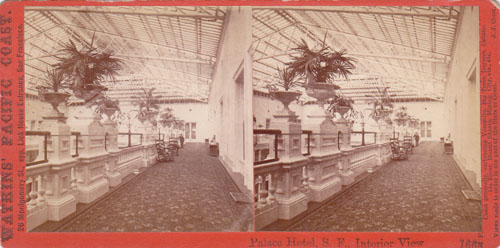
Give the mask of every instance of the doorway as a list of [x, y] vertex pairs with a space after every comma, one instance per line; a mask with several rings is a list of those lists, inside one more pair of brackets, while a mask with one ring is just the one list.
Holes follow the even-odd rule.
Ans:
[[185, 123], [185, 130], [184, 138], [185, 136], [185, 141], [196, 141], [197, 137], [196, 132], [196, 122], [189, 122]]

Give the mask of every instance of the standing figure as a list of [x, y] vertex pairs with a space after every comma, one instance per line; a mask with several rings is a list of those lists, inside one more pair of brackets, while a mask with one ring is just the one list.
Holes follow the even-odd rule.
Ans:
[[415, 133], [414, 136], [415, 141], [416, 145], [417, 147], [419, 143], [419, 137], [418, 133]]
[[184, 138], [182, 134], [180, 134], [179, 139], [180, 143], [180, 147], [183, 148], [184, 140]]

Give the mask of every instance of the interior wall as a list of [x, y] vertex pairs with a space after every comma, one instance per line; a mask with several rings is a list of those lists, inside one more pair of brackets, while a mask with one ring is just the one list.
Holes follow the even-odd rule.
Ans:
[[394, 109], [395, 111], [402, 106], [407, 107], [408, 114], [415, 118], [419, 119], [421, 123], [422, 122], [431, 122], [431, 137], [423, 137], [419, 131], [420, 140], [425, 141], [439, 141], [441, 137], [446, 137], [447, 135], [448, 126], [449, 126], [444, 117], [444, 104], [441, 102], [407, 102], [405, 103], [394, 103]]
[[184, 104], [178, 103], [173, 104], [169, 104], [164, 106], [172, 109], [174, 116], [182, 120], [186, 123], [188, 122], [192, 123], [196, 123], [196, 139], [185, 140], [188, 142], [204, 142], [205, 140], [210, 138], [210, 134], [208, 124], [208, 104], [198, 103], [188, 103]]
[[251, 8], [241, 6], [239, 7], [230, 7], [225, 21], [226, 25], [221, 38], [221, 46], [219, 47], [218, 58], [210, 91], [209, 102], [209, 120], [212, 125], [210, 130], [212, 131], [211, 138], [214, 134], [219, 145], [219, 154], [223, 160], [233, 171], [243, 175], [245, 185], [250, 191], [253, 187], [252, 138], [252, 61], [249, 51], [251, 47], [252, 37], [251, 38], [252, 21]]
[[[208, 117], [208, 104], [200, 103], [172, 103], [168, 104], [160, 104], [160, 111], [167, 108], [171, 108], [174, 116], [179, 119], [185, 122], [196, 123], [196, 139], [186, 139], [185, 142], [205, 142], [205, 139], [209, 139], [210, 135]], [[181, 133], [185, 136], [184, 131], [172, 130], [165, 128], [158, 124], [160, 131], [168, 136], [172, 134], [177, 137]], [[134, 117], [131, 121], [131, 132], [142, 132], [143, 125], [137, 120]], [[138, 109], [138, 106], [128, 105], [120, 106], [122, 113], [131, 113], [131, 116], [135, 116], [136, 112], [130, 112]], [[128, 132], [127, 120], [125, 120], [122, 125], [119, 126], [119, 132]]]
[[454, 156], [467, 178], [476, 183], [479, 188], [481, 183], [480, 110], [480, 99], [479, 94], [480, 90], [479, 45], [479, 7], [466, 6], [462, 14], [455, 47], [452, 56], [453, 60], [451, 63], [450, 72], [445, 86], [444, 105], [445, 116], [447, 117], [446, 122], [450, 124], [449, 134], [453, 142], [454, 152]]

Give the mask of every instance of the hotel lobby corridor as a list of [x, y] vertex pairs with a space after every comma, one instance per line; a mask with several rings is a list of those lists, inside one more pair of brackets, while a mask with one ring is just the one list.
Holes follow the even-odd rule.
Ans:
[[[48, 231], [71, 232], [179, 232], [202, 231], [246, 231], [251, 226], [252, 220], [251, 203], [237, 203], [232, 198], [229, 192], [239, 192], [238, 187], [224, 170], [223, 166], [216, 157], [209, 156], [208, 144], [202, 143], [187, 143], [180, 151], [174, 162], [164, 162], [158, 163], [148, 168], [131, 180], [121, 185], [117, 189], [97, 200], [88, 208], [57, 223], [50, 221], [33, 230], [44, 232]], [[78, 209], [84, 205], [80, 203]]]
[[[442, 231], [463, 232], [472, 232], [481, 231], [481, 206], [479, 201], [466, 200], [461, 191], [471, 189], [460, 172], [452, 157], [444, 153], [443, 143], [437, 142], [423, 142], [413, 150], [413, 154], [406, 160], [393, 161], [383, 166], [357, 184], [338, 194], [319, 207], [285, 223], [281, 220], [280, 226], [288, 224], [287, 231], [328, 231], [333, 232], [352, 231], [371, 232], [375, 231], [390, 232], [438, 232]], [[274, 223], [263, 230], [269, 230], [276, 227], [278, 223]]]

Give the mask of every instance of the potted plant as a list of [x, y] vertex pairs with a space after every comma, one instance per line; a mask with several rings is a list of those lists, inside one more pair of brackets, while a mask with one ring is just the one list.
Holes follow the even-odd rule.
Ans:
[[277, 68], [277, 72], [276, 76], [277, 82], [273, 84], [269, 84], [267, 87], [271, 95], [278, 100], [284, 105], [284, 110], [290, 111], [289, 106], [290, 103], [298, 98], [302, 94], [298, 91], [293, 91], [291, 90], [302, 84], [295, 80], [296, 75], [291, 69], [284, 67], [286, 68]]
[[113, 100], [109, 97], [107, 96], [101, 95], [96, 99], [95, 99], [91, 105], [92, 106], [96, 106], [95, 111], [96, 112], [101, 115], [104, 114], [108, 117], [108, 121], [110, 121], [112, 116], [118, 111], [119, 113], [120, 109], [119, 104], [119, 99]]
[[410, 117], [408, 113], [407, 114], [407, 109], [405, 106], [401, 106], [395, 114], [395, 118], [394, 120], [398, 126], [402, 126], [406, 125]]
[[114, 77], [121, 68], [121, 59], [115, 58], [111, 52], [99, 52], [97, 48], [94, 45], [94, 36], [89, 45], [83, 45], [83, 47], [79, 49], [75, 43], [71, 40], [63, 45], [59, 52], [63, 55], [57, 57], [58, 62], [55, 66], [57, 70], [61, 72], [69, 83], [69, 87], [73, 92], [75, 97], [83, 99], [86, 101], [93, 99], [103, 91], [108, 89], [101, 84], [106, 79], [114, 80]]
[[329, 105], [328, 109], [327, 109], [331, 114], [339, 113], [342, 118], [344, 118], [344, 116], [349, 110], [353, 115], [355, 112], [353, 107], [354, 101], [352, 99], [340, 93], [336, 93], [335, 96], [328, 101]]
[[66, 92], [61, 91], [69, 86], [64, 82], [64, 76], [62, 71], [55, 69], [47, 69], [45, 76], [46, 77], [44, 81], [41, 85], [37, 87], [40, 95], [43, 99], [52, 105], [53, 109], [52, 116], [57, 117], [61, 117], [65, 116], [58, 110], [58, 105], [66, 100], [71, 95]]
[[157, 115], [160, 107], [159, 104], [160, 96], [154, 96], [153, 92], [155, 88], [149, 89], [141, 89], [143, 90], [142, 94], [132, 96], [133, 100], [132, 104], [135, 106], [139, 106], [139, 111], [137, 117], [142, 122], [148, 120], [154, 125], [156, 125], [156, 120], [154, 119]]
[[368, 100], [368, 103], [373, 105], [372, 114], [371, 112], [370, 117], [376, 121], [378, 124], [379, 120], [384, 120], [388, 125], [390, 120], [389, 116], [393, 111], [393, 106], [391, 98], [391, 97], [395, 95], [389, 95], [388, 90], [389, 87], [382, 88], [384, 89], [377, 88], [377, 95], [365, 95], [368, 97], [372, 97], [370, 98], [372, 99]]
[[174, 121], [174, 128], [181, 130], [184, 128], [185, 122], [186, 121], [175, 118]]
[[322, 47], [318, 50], [312, 50], [303, 39], [302, 43], [297, 47], [293, 49], [299, 53], [299, 55], [291, 55], [291, 61], [285, 64], [289, 66], [293, 73], [304, 77], [308, 95], [317, 99], [322, 108], [322, 105], [326, 100], [334, 95], [336, 90], [340, 88], [339, 86], [333, 83], [333, 79], [337, 76], [342, 76], [347, 79], [355, 67], [354, 64], [355, 60], [351, 57], [347, 57], [345, 50], [339, 51], [332, 51], [323, 43]]
[[173, 122], [175, 119], [174, 115], [172, 114], [172, 110], [171, 108], [167, 108], [160, 114], [159, 118], [159, 122], [163, 127], [170, 126], [171, 126]]

